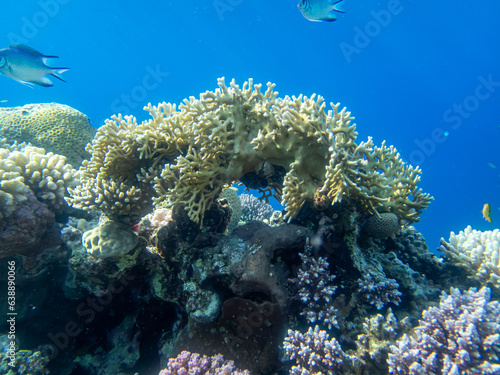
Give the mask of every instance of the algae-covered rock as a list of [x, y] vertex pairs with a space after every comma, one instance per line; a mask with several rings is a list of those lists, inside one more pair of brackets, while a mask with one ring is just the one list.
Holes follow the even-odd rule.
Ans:
[[139, 241], [137, 235], [126, 225], [117, 222], [109, 221], [102, 225], [86, 232], [83, 234], [82, 241], [84, 246], [90, 254], [97, 258], [103, 259], [107, 258], [120, 257], [128, 253], [136, 247]]
[[55, 103], [41, 103], [39, 104], [29, 104], [17, 107], [0, 108], [0, 138], [5, 137], [11, 142], [28, 142], [37, 147], [43, 147], [46, 151], [66, 156], [69, 162], [75, 166], [80, 164], [82, 160], [87, 158], [91, 155], [85, 150], [86, 145], [91, 141], [96, 131], [91, 125], [87, 116], [73, 108], [66, 105]]

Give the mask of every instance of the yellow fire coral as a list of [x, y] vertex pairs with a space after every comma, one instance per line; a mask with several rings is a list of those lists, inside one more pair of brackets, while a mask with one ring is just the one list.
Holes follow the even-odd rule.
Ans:
[[86, 115], [68, 106], [56, 103], [43, 103], [41, 104], [31, 104], [20, 107], [0, 108], [0, 138], [4, 137], [11, 141], [28, 142], [37, 147], [43, 147], [46, 151], [66, 156], [70, 164], [76, 165], [80, 164], [82, 160], [88, 158], [89, 154], [85, 150], [86, 145], [90, 142], [95, 133], [95, 129], [91, 125]]
[[196, 99], [192, 96], [177, 107], [168, 103], [146, 107], [153, 118], [138, 125], [132, 116], [114, 117], [101, 128], [88, 149], [92, 158], [82, 164], [82, 185], [73, 191], [70, 201], [75, 207], [87, 209], [100, 209], [110, 216], [131, 216], [134, 211], [151, 209], [148, 201], [153, 195], [157, 206], [183, 206], [192, 220], [201, 223], [206, 212], [224, 187], [238, 181], [256, 185], [265, 196], [273, 195], [281, 200], [287, 211], [286, 218], [294, 217], [306, 201], [313, 201], [317, 194], [324, 195], [333, 203], [349, 197], [356, 200], [370, 213], [392, 212], [408, 223], [418, 221], [419, 212], [426, 207], [432, 198], [415, 187], [420, 178], [420, 169], [405, 165], [393, 147], [374, 147], [371, 139], [358, 145], [355, 142], [357, 135], [350, 113], [336, 104], [328, 112], [323, 97], [317, 95], [279, 98], [270, 82], [264, 92], [261, 85], [246, 81], [241, 88], [232, 81], [228, 88], [223, 78], [218, 80], [219, 88], [213, 92], [208, 91]]

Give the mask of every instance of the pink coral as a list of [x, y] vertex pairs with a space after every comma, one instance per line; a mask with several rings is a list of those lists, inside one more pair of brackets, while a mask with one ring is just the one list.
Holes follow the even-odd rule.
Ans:
[[247, 370], [242, 371], [236, 368], [233, 361], [224, 360], [223, 356], [219, 354], [214, 356], [208, 357], [206, 355], [200, 356], [200, 354], [184, 351], [175, 358], [170, 358], [166, 368], [160, 371], [159, 375], [200, 375], [204, 374], [211, 375], [251, 375]]

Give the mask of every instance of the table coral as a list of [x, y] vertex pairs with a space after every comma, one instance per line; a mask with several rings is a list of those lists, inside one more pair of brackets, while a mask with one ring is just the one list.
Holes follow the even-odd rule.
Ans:
[[28, 142], [37, 147], [41, 147], [48, 151], [66, 156], [69, 163], [76, 165], [80, 164], [82, 160], [88, 158], [89, 154], [85, 150], [86, 145], [90, 142], [96, 131], [91, 125], [87, 116], [73, 108], [66, 105], [55, 103], [42, 103], [40, 104], [30, 104], [20, 107], [0, 108], [0, 137], [6, 137], [9, 141]]
[[318, 95], [279, 98], [273, 84], [268, 83], [265, 92], [260, 84], [254, 85], [251, 79], [240, 87], [233, 80], [228, 87], [222, 77], [216, 91], [207, 91], [197, 99], [190, 97], [177, 107], [169, 103], [145, 107], [153, 118], [138, 125], [132, 116], [115, 116], [100, 128], [88, 150], [92, 157], [83, 163], [81, 185], [72, 191], [71, 203], [76, 207], [89, 210], [98, 209], [111, 216], [130, 216], [136, 211], [151, 210], [151, 197], [160, 206], [184, 206], [191, 220], [202, 225], [205, 212], [209, 209], [224, 187], [252, 175], [259, 179], [259, 190], [267, 197], [275, 195], [286, 208], [286, 220], [294, 217], [306, 201], [314, 202], [319, 194], [332, 204], [348, 197], [357, 200], [366, 211], [376, 215], [382, 212], [391, 212], [407, 223], [418, 221], [420, 212], [427, 206], [432, 198], [417, 188], [421, 171], [405, 164], [393, 146], [374, 147], [371, 139], [358, 145], [355, 141], [357, 136], [351, 113], [335, 104], [327, 112], [324, 99]]
[[488, 284], [500, 290], [500, 233], [499, 229], [484, 232], [473, 230], [469, 225], [464, 231], [460, 231], [458, 235], [453, 232], [450, 233], [449, 243], [442, 239], [440, 249], [450, 260], [454, 264], [464, 269], [475, 279]]

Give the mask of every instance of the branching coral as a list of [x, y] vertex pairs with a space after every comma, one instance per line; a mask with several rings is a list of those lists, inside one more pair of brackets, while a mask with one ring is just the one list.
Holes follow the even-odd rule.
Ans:
[[500, 305], [498, 301], [490, 301], [490, 288], [483, 287], [480, 291], [473, 288], [462, 293], [459, 289], [451, 288], [450, 294], [443, 293], [439, 307], [432, 307], [423, 312], [423, 316], [419, 326], [414, 329], [413, 335], [405, 335], [392, 346], [388, 361], [390, 372], [394, 374], [462, 374], [466, 375], [481, 374], [498, 374], [500, 370]]
[[0, 149], [0, 219], [9, 216], [22, 202], [26, 201], [28, 192], [32, 191], [39, 201], [45, 203], [54, 213], [60, 213], [66, 209], [67, 205], [64, 199], [67, 195], [66, 189], [73, 187], [77, 184], [78, 172], [66, 163], [66, 157], [50, 153], [45, 153], [45, 150], [37, 147], [14, 144]]
[[191, 353], [187, 351], [184, 351], [175, 358], [169, 359], [167, 367], [160, 372], [159, 375], [185, 375], [190, 374], [205, 375], [251, 375], [247, 370], [240, 370], [235, 367], [233, 361], [224, 360], [223, 356], [221, 354], [209, 357], [205, 355], [201, 356], [196, 353]]
[[371, 139], [358, 145], [355, 142], [357, 135], [351, 114], [336, 103], [328, 112], [323, 98], [317, 95], [279, 98], [273, 84], [269, 83], [264, 93], [260, 84], [254, 85], [251, 79], [240, 88], [233, 80], [228, 88], [223, 78], [218, 80], [219, 88], [213, 92], [207, 91], [197, 99], [190, 97], [177, 107], [167, 103], [146, 107], [153, 118], [138, 125], [133, 117], [114, 117], [101, 128], [88, 149], [92, 158], [83, 164], [81, 186], [72, 191], [72, 205], [86, 209], [99, 209], [114, 217], [129, 216], [134, 212], [150, 209], [154, 178], [155, 202], [161, 206], [183, 206], [192, 220], [202, 225], [205, 212], [209, 209], [223, 188], [239, 180], [248, 180], [249, 175], [260, 176], [259, 190], [266, 196], [275, 195], [285, 206], [287, 219], [294, 217], [306, 201], [313, 202], [318, 191], [333, 203], [349, 197], [358, 200], [362, 207], [373, 214], [392, 212], [407, 223], [418, 221], [419, 212], [428, 205], [431, 198], [416, 187], [420, 177], [420, 169], [405, 165], [393, 147], [374, 147]]
[[498, 229], [483, 232], [474, 230], [469, 225], [464, 231], [460, 231], [457, 236], [453, 231], [450, 235], [449, 243], [442, 238], [440, 250], [450, 259], [452, 263], [462, 268], [475, 279], [484, 283], [488, 283], [496, 288], [500, 288], [500, 232]]

